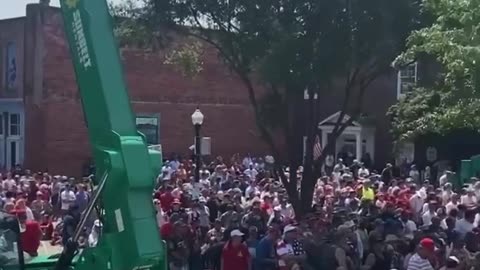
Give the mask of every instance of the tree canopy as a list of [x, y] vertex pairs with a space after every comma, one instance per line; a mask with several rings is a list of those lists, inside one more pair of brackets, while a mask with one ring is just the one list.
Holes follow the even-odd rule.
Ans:
[[479, 86], [480, 72], [480, 0], [463, 0], [459, 1], [441, 0], [423, 0], [423, 6], [425, 10], [435, 20], [431, 26], [413, 32], [408, 39], [408, 49], [396, 59], [395, 64], [399, 66], [418, 60], [420, 64], [423, 59], [432, 59], [440, 66], [439, 73], [431, 85], [422, 85], [406, 95], [399, 103], [390, 109], [393, 121], [393, 132], [398, 140], [412, 139], [419, 135], [430, 133], [444, 134], [457, 129], [479, 130], [480, 126], [480, 91]]
[[[352, 121], [356, 120], [362, 110], [362, 100], [371, 83], [381, 76], [392, 71], [391, 64], [395, 57], [405, 49], [405, 41], [411, 31], [419, 26], [419, 0], [373, 0], [369, 1], [357, 0], [248, 0], [145, 0], [142, 7], [117, 9], [123, 17], [131, 18], [135, 23], [124, 23], [127, 29], [119, 32], [136, 33], [130, 30], [138, 24], [151, 33], [149, 37], [142, 36], [132, 40], [151, 41], [152, 36], [161, 41], [169, 40], [165, 29], [197, 39], [216, 49], [220, 57], [243, 82], [253, 108], [258, 128], [263, 139], [269, 144], [276, 159], [289, 166], [293, 173], [303, 163], [304, 169], [300, 191], [298, 191], [296, 174], [292, 173], [289, 177], [281, 176], [296, 210], [302, 212], [311, 206], [313, 190], [318, 174], [314, 174], [314, 165], [320, 165], [335, 140]], [[314, 96], [321, 98], [329, 91], [335, 91], [343, 100], [339, 107], [341, 114], [319, 160], [314, 162], [312, 152], [314, 140], [317, 131], [319, 103]], [[287, 147], [287, 154], [282, 156], [273, 138], [273, 134], [282, 136]], [[168, 63], [175, 63], [175, 55], [181, 56], [178, 62], [190, 65], [202, 61], [188, 61], [187, 52], [172, 55]], [[306, 157], [303, 159], [303, 137], [307, 135]], [[352, 117], [347, 121], [343, 121], [346, 114]], [[308, 100], [303, 99], [307, 88]], [[261, 86], [264, 96], [259, 96]]]

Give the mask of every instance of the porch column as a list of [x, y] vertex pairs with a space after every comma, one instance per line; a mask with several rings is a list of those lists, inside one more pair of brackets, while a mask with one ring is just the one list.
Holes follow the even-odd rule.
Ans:
[[356, 159], [359, 160], [361, 159], [362, 155], [362, 144], [361, 131], [357, 132], [356, 131], [355, 137], [356, 135]]
[[328, 138], [327, 135], [328, 135], [326, 131], [323, 129], [321, 129], [322, 138], [321, 139], [321, 143], [322, 145], [321, 146], [323, 150], [326, 146]]

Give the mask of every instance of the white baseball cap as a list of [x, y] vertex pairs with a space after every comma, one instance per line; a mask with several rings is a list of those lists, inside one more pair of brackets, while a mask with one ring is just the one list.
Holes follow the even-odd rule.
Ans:
[[240, 237], [244, 236], [244, 232], [243, 234], [240, 230], [236, 229], [234, 230], [232, 230], [230, 234], [231, 237], [235, 237], [236, 236]]
[[285, 227], [283, 233], [285, 234], [289, 232], [297, 230], [297, 227], [296, 227], [292, 225], [288, 225], [286, 226]]
[[450, 260], [456, 262], [458, 265], [460, 262], [460, 260], [455, 256], [451, 256], [447, 258], [449, 259], [447, 260]]

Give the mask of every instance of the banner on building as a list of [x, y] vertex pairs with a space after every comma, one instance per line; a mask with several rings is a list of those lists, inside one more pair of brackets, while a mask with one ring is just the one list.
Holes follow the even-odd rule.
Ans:
[[7, 89], [14, 89], [16, 86], [17, 71], [16, 58], [16, 50], [15, 43], [11, 42], [10, 41], [7, 45], [6, 54], [6, 62], [7, 60], [6, 67], [6, 85]]

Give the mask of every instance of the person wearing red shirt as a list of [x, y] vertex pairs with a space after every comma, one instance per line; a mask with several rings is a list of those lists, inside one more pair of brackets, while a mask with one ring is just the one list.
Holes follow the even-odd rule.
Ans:
[[172, 188], [171, 186], [167, 186], [165, 193], [161, 194], [159, 199], [163, 210], [166, 212], [170, 211], [172, 207], [173, 202], [175, 198], [174, 197], [172, 194]]
[[171, 221], [172, 220], [169, 220], [160, 227], [160, 234], [162, 238], [163, 239], [167, 239], [171, 237], [173, 233], [174, 229], [173, 225]]
[[411, 192], [409, 188], [403, 188], [399, 193], [397, 199], [398, 200], [404, 202], [402, 201], [406, 201], [408, 202], [411, 196]]
[[26, 210], [22, 209], [17, 209], [14, 211], [17, 216], [19, 223], [21, 235], [20, 236], [21, 246], [24, 252], [28, 253], [31, 256], [38, 256], [38, 249], [40, 245], [42, 234], [41, 228], [38, 222], [31, 220], [27, 220]]
[[230, 239], [225, 245], [222, 251], [221, 262], [221, 270], [251, 270], [251, 265], [250, 254], [246, 245], [242, 243], [242, 238], [244, 234], [238, 230], [233, 230], [230, 234]]
[[262, 202], [261, 207], [262, 211], [268, 215], [271, 215], [273, 212], [272, 198], [267, 194], [265, 194], [263, 198], [263, 204]]

